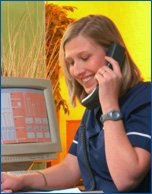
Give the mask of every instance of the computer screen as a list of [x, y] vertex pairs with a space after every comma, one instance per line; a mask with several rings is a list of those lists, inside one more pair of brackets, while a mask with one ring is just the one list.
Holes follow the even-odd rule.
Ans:
[[2, 168], [4, 164], [19, 163], [23, 163], [37, 161], [41, 161], [55, 159], [57, 152], [61, 151], [61, 145], [60, 140], [57, 120], [56, 113], [51, 85], [51, 81], [43, 79], [26, 78], [4, 77], [1, 80], [1, 156]]

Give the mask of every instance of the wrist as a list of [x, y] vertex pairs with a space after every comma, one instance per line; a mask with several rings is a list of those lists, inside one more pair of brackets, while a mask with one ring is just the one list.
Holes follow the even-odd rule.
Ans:
[[15, 181], [16, 183], [15, 189], [16, 188], [15, 190], [17, 191], [20, 190], [24, 187], [26, 186], [26, 176], [24, 175], [20, 175], [16, 176], [17, 180]]
[[38, 187], [36, 186], [43, 187], [44, 187], [45, 183], [44, 184], [44, 179], [40, 173], [34, 172], [35, 173], [20, 175], [20, 180], [21, 188], [28, 186], [33, 186]]
[[103, 123], [108, 120], [115, 121], [117, 121], [122, 120], [123, 116], [121, 112], [116, 110], [112, 110], [108, 112], [101, 115], [100, 120], [102, 123]]
[[105, 107], [106, 106], [102, 107], [102, 114], [105, 114], [113, 110], [120, 111], [120, 107], [118, 106], [109, 106]]
[[105, 113], [112, 111], [110, 110], [115, 110], [119, 111], [120, 110], [119, 103], [117, 101], [113, 101], [107, 102], [107, 101], [104, 103], [102, 103], [102, 107], [100, 108], [102, 108], [102, 112]]
[[48, 186], [47, 179], [45, 175], [42, 171], [37, 171], [38, 175], [39, 173], [43, 179], [44, 185], [44, 187], [47, 187]]

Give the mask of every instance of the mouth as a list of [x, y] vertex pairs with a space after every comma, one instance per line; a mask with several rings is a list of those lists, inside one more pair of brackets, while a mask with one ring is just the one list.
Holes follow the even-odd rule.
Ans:
[[97, 84], [97, 82], [93, 74], [85, 77], [81, 80], [82, 82], [82, 84], [86, 92], [89, 93], [92, 91]]
[[93, 75], [89, 75], [91, 76], [88, 76], [82, 79], [82, 82], [83, 84], [87, 84], [93, 80], [94, 80], [94, 76]]

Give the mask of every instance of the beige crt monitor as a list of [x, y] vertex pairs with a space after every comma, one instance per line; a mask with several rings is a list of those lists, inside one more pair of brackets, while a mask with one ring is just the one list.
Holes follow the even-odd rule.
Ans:
[[51, 83], [49, 80], [42, 79], [3, 77], [1, 80], [1, 154], [2, 170], [5, 165], [30, 162], [37, 161], [41, 161], [55, 159], [57, 152], [61, 151], [61, 146], [56, 115], [56, 112], [53, 97]]

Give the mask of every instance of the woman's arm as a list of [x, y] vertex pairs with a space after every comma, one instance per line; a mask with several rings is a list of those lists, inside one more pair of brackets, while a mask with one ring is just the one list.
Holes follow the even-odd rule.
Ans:
[[[42, 171], [44, 174], [46, 178], [47, 183], [47, 187], [52, 188], [64, 188], [73, 187], [79, 180], [81, 176], [79, 167], [77, 159], [78, 158], [70, 154], [67, 155], [67, 156], [61, 163], [49, 168]], [[40, 174], [35, 172], [35, 173], [23, 175], [15, 176], [8, 175], [4, 173], [2, 176], [1, 187], [2, 191], [7, 190], [17, 191], [26, 186], [44, 187], [45, 186], [45, 182], [43, 176]]]
[[[106, 158], [108, 167], [113, 180], [115, 184], [119, 191], [128, 191], [134, 189], [142, 180], [150, 168], [150, 153], [144, 149], [138, 148], [133, 147], [130, 142], [126, 134], [125, 128], [122, 120], [116, 121], [107, 120], [104, 123], [105, 150]], [[115, 110], [120, 111], [119, 102], [118, 104], [119, 94], [120, 88], [123, 83], [123, 79], [119, 65], [115, 60], [109, 57], [105, 57], [108, 62], [112, 64], [113, 70], [109, 69], [107, 66], [103, 66], [96, 74], [96, 78], [99, 84], [99, 92], [100, 102], [102, 109], [103, 114]]]
[[78, 182], [81, 177], [81, 174], [77, 158], [76, 156], [69, 154], [68, 154], [64, 160], [59, 164], [47, 169], [46, 169], [43, 171], [46, 177], [48, 184], [49, 187], [55, 187], [59, 188], [59, 187], [63, 188], [72, 187]]
[[105, 149], [107, 162], [109, 170], [115, 184], [119, 191], [128, 191], [134, 189], [142, 180], [143, 179], [150, 168], [150, 153], [144, 149], [133, 147], [129, 141], [124, 129], [123, 122], [121, 121], [107, 121], [104, 123], [105, 145]]

